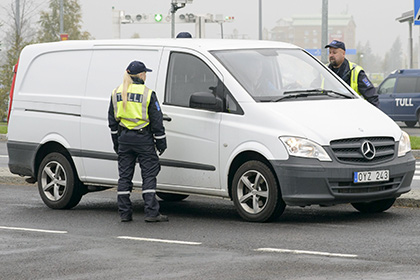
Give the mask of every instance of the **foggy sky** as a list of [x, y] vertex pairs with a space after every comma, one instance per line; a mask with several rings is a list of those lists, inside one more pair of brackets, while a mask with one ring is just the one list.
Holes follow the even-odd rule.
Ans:
[[[407, 52], [408, 46], [408, 23], [401, 24], [395, 19], [405, 12], [414, 9], [414, 0], [387, 1], [381, 0], [329, 0], [329, 15], [344, 14], [352, 14], [356, 25], [356, 44], [360, 42], [364, 45], [368, 40], [373, 51], [382, 56], [390, 49], [395, 39], [399, 36], [403, 45], [403, 53]], [[106, 39], [113, 38], [112, 13], [112, 8], [125, 11], [126, 14], [151, 13], [161, 13], [165, 16], [169, 14], [171, 0], [78, 0], [82, 7], [83, 17], [82, 29], [89, 32], [97, 39]], [[192, 4], [188, 4], [185, 8], [178, 10], [177, 14], [182, 13], [207, 14], [221, 14], [235, 17], [234, 22], [223, 24], [224, 35], [231, 34], [235, 28], [240, 35], [244, 34], [251, 39], [258, 39], [258, 0], [194, 0]], [[277, 20], [298, 15], [321, 15], [322, 0], [263, 0], [263, 28], [270, 30], [275, 26]], [[138, 33], [142, 38], [158, 37], [162, 38], [171, 36], [170, 24], [162, 23], [158, 24], [130, 24], [121, 26], [121, 38], [130, 38], [134, 33]], [[220, 38], [221, 29], [219, 24], [206, 24], [206, 38]], [[192, 24], [178, 24], [175, 31], [189, 31], [194, 34], [196, 25]], [[47, 8], [48, 0], [33, 0], [41, 10]], [[413, 32], [415, 45], [419, 40], [419, 27], [414, 25]], [[8, 6], [12, 0], [0, 0], [0, 7]], [[5, 12], [0, 10], [0, 20], [5, 21]], [[0, 36], [4, 37], [3, 29]]]

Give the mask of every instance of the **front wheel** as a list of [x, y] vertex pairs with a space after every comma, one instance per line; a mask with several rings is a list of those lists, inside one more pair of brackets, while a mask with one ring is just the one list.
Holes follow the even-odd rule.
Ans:
[[75, 207], [80, 201], [83, 195], [82, 186], [77, 177], [76, 173], [69, 161], [65, 156], [59, 153], [50, 153], [42, 161], [38, 171], [38, 188], [41, 198], [48, 207], [55, 209], [69, 209]]
[[256, 222], [264, 222], [273, 220], [282, 214], [285, 208], [285, 204], [281, 197], [281, 193], [274, 174], [267, 165], [259, 161], [250, 161], [243, 164], [235, 173], [232, 184], [232, 192], [234, 204], [240, 216], [247, 221]]
[[394, 203], [396, 199], [397, 198], [390, 198], [392, 199], [387, 199], [369, 202], [357, 203], [352, 203], [352, 206], [357, 210], [363, 213], [378, 213], [383, 212], [389, 209]]

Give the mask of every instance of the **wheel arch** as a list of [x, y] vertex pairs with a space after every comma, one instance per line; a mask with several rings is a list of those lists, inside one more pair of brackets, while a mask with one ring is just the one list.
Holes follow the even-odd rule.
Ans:
[[255, 160], [259, 161], [267, 165], [267, 166], [273, 173], [279, 187], [279, 191], [281, 191], [278, 179], [276, 175], [276, 173], [272, 165], [267, 158], [260, 153], [259, 153], [255, 151], [247, 150], [249, 151], [243, 151], [235, 156], [235, 157], [231, 163], [229, 168], [228, 177], [228, 186], [229, 196], [232, 200], [232, 184], [234, 176], [239, 167], [243, 164], [248, 161]]
[[39, 167], [43, 159], [49, 154], [53, 152], [56, 152], [61, 154], [67, 158], [76, 174], [78, 180], [77, 168], [76, 170], [75, 165], [75, 164], [69, 152], [66, 147], [64, 147], [61, 143], [54, 141], [50, 141], [43, 143], [39, 148], [35, 156], [34, 169], [34, 174], [36, 178], [34, 179], [38, 180], [37, 176], [38, 176]]

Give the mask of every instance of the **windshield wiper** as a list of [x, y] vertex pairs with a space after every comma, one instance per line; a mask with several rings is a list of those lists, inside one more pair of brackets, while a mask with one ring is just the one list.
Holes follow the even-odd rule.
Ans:
[[307, 90], [302, 90], [286, 91], [283, 93], [284, 95], [276, 99], [270, 101], [275, 102], [277, 102], [282, 100], [285, 99], [295, 98], [313, 96], [318, 96], [322, 95], [333, 96], [332, 94], [347, 98], [353, 98], [353, 96], [345, 94], [331, 90], [321, 89], [305, 89]]

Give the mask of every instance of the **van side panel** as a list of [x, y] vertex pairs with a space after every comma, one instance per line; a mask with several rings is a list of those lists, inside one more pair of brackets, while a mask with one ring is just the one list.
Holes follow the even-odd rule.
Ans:
[[[161, 52], [159, 48], [150, 47], [114, 46], [102, 46], [94, 49], [89, 69], [86, 93], [82, 100], [81, 119], [81, 148], [76, 155], [82, 159], [85, 170], [85, 174], [78, 174], [82, 182], [109, 185], [116, 185], [118, 180], [117, 156], [113, 150], [110, 131], [108, 124], [108, 110], [112, 91], [122, 83], [123, 75], [126, 68], [131, 61], [136, 60], [144, 62], [147, 67], [154, 71], [147, 74], [146, 85], [153, 90], [155, 89]], [[141, 177], [139, 168], [136, 168], [136, 173], [134, 177], [134, 183], [139, 186]]]
[[[87, 78], [88, 67], [91, 55], [91, 50], [68, 50], [66, 51], [53, 51], [37, 54], [32, 57], [23, 55], [21, 66], [18, 73], [19, 86], [15, 90], [13, 106], [13, 117], [10, 121], [9, 125], [8, 138], [11, 143], [9, 153], [11, 159], [10, 166], [11, 172], [22, 175], [30, 175], [21, 170], [27, 170], [28, 165], [33, 165], [36, 152], [40, 145], [46, 144], [46, 139], [51, 138], [52, 134], [60, 135], [59, 139], [64, 139], [58, 143], [64, 147], [72, 147], [76, 149], [80, 147], [80, 130], [81, 100], [84, 95]], [[24, 155], [31, 155], [30, 161]]]

